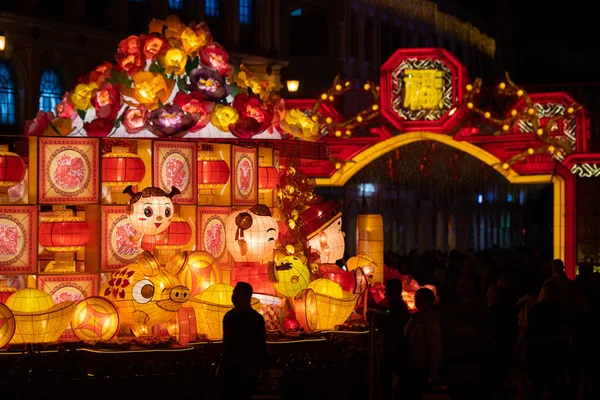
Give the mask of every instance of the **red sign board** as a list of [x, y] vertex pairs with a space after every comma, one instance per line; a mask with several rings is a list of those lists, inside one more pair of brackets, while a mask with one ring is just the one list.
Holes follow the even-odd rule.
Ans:
[[419, 49], [399, 49], [388, 59], [381, 68], [381, 110], [383, 115], [398, 129], [403, 132], [416, 131], [426, 131], [440, 133], [449, 133], [459, 123], [464, 110], [462, 98], [467, 78], [466, 68], [449, 52], [441, 48], [421, 48]]

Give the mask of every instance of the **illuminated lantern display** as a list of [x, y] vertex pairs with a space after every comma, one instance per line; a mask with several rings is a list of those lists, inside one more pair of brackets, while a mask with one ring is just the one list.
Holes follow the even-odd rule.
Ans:
[[206, 157], [199, 151], [198, 158], [198, 187], [201, 194], [211, 194], [215, 188], [227, 184], [230, 176], [230, 169], [226, 161], [211, 157]]
[[49, 251], [56, 253], [54, 262], [47, 266], [45, 271], [60, 272], [75, 272], [76, 268], [74, 258], [74, 253], [85, 247], [89, 241], [90, 237], [90, 229], [86, 221], [77, 217], [71, 216], [57, 216], [41, 221], [39, 228], [39, 244], [45, 247]]
[[290, 269], [281, 269], [276, 271], [277, 281], [274, 285], [279, 294], [285, 297], [294, 297], [303, 290], [308, 287], [310, 279], [310, 272], [307, 266], [303, 264], [299, 258], [294, 256], [289, 256], [281, 258], [276, 264], [280, 266], [287, 264]]
[[145, 251], [139, 257], [137, 263], [126, 266], [114, 272], [101, 289], [101, 295], [108, 298], [114, 302], [118, 309], [121, 323], [130, 327], [135, 337], [149, 335], [153, 326], [171, 321], [177, 313], [190, 298], [189, 289], [181, 284], [178, 278], [169, 272], [169, 268], [162, 268], [151, 253]]
[[103, 297], [93, 296], [81, 300], [76, 306], [71, 319], [71, 327], [75, 335], [82, 341], [111, 340], [117, 334], [120, 325], [120, 321], [117, 307], [113, 302]]
[[14, 316], [11, 310], [4, 304], [0, 304], [0, 349], [7, 345], [13, 337], [16, 328], [16, 324]]
[[259, 175], [258, 179], [259, 185], [259, 191], [264, 192], [275, 189], [279, 183], [279, 172], [276, 167], [272, 166], [259, 166]]
[[26, 288], [18, 291], [11, 296], [7, 301], [6, 305], [13, 313], [16, 323], [16, 329], [13, 337], [10, 343], [41, 343], [57, 341], [61, 335], [69, 326], [75, 306], [74, 302], [70, 301], [64, 301], [58, 304], [54, 304], [52, 297], [48, 294], [40, 290], [31, 288]]
[[24, 179], [26, 172], [26, 167], [24, 161], [18, 154], [8, 151], [8, 145], [0, 145], [0, 203], [6, 203], [9, 201], [8, 194], [8, 189], [17, 185]]
[[166, 232], [174, 216], [174, 206], [172, 198], [181, 193], [176, 187], [172, 187], [171, 192], [168, 194], [158, 187], [148, 187], [137, 193], [134, 193], [130, 185], [122, 192], [129, 194], [131, 198], [127, 204], [126, 211], [132, 226], [139, 234], [134, 237], [129, 238], [134, 242], [141, 239], [141, 248], [151, 252], [155, 250], [157, 236], [161, 235]]
[[211, 254], [205, 251], [196, 251], [189, 254], [185, 267], [179, 274], [179, 278], [182, 284], [189, 288], [191, 297], [199, 294], [210, 286], [215, 284], [221, 281], [221, 275], [214, 258]]
[[192, 228], [186, 220], [175, 214], [166, 232], [163, 234], [161, 239], [156, 241], [156, 248], [159, 260], [163, 264], [182, 250], [182, 248], [188, 244], [192, 236]]
[[237, 211], [229, 215], [225, 223], [226, 231], [227, 248], [234, 260], [239, 263], [246, 262], [251, 262], [260, 263], [272, 260], [273, 252], [278, 235], [278, 225], [275, 219], [273, 218], [269, 209], [266, 205], [259, 204], [249, 209]]
[[[369, 258], [372, 259], [375, 265], [384, 265], [384, 236], [382, 216], [377, 214], [365, 214], [358, 215], [357, 224], [356, 240], [357, 246], [356, 246], [358, 254], [368, 254]], [[373, 282], [383, 282], [383, 276], [384, 272], [383, 268], [373, 270]]]
[[316, 330], [329, 330], [333, 329], [338, 325], [343, 324], [351, 314], [356, 304], [356, 298], [354, 294], [343, 291], [340, 285], [328, 279], [320, 278], [310, 283], [309, 288], [313, 290], [316, 298], [316, 307], [317, 321]]
[[342, 215], [335, 202], [324, 202], [312, 206], [303, 212], [301, 216], [303, 223], [301, 226], [301, 232], [306, 238], [311, 249], [318, 252], [320, 256], [317, 262], [320, 264], [333, 264], [338, 260], [343, 259], [345, 248], [344, 233], [342, 230]]
[[346, 265], [349, 271], [353, 271], [357, 269], [362, 269], [365, 276], [369, 277], [375, 272], [377, 268], [377, 264], [368, 256], [364, 254], [359, 254], [359, 255], [352, 257], [347, 260]]
[[11, 295], [17, 291], [17, 289], [7, 285], [7, 280], [3, 278], [0, 278], [0, 303], [5, 304], [7, 300]]
[[[214, 340], [222, 339], [223, 335], [222, 325], [224, 316], [229, 310], [233, 309], [232, 296], [234, 287], [225, 283], [218, 283], [209, 287], [200, 294], [193, 297], [190, 304], [196, 312], [197, 328], [198, 333], [205, 334], [209, 339]], [[259, 299], [253, 298], [250, 305], [259, 312], [261, 308]]]
[[358, 294], [362, 294], [368, 285], [368, 281], [362, 269], [359, 268], [352, 271], [346, 271], [336, 265], [329, 264], [327, 265], [320, 265], [319, 270], [320, 274], [326, 278], [331, 280], [340, 285], [343, 291]]
[[143, 160], [136, 154], [130, 153], [128, 147], [113, 146], [110, 153], [103, 154], [102, 159], [102, 184], [110, 188], [116, 192], [120, 192], [124, 188], [128, 186], [134, 186], [140, 183], [143, 179], [145, 175], [145, 166]]
[[306, 331], [311, 332], [317, 329], [318, 322], [317, 305], [317, 301], [315, 293], [312, 289], [308, 288], [299, 293], [294, 300], [294, 306], [296, 319], [301, 327]]
[[197, 323], [194, 309], [190, 307], [185, 307], [176, 313], [174, 320], [168, 325], [168, 333], [172, 336], [176, 337], [180, 345], [184, 345], [196, 339], [197, 333]]

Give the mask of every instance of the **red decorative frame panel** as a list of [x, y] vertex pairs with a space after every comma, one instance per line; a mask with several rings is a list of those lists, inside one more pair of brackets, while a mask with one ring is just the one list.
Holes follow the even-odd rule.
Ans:
[[54, 138], [43, 137], [39, 138], [39, 174], [40, 178], [39, 187], [39, 204], [93, 204], [98, 202], [99, 192], [98, 174], [99, 166], [99, 141], [93, 138], [81, 139]]
[[35, 245], [37, 242], [37, 206], [0, 206], [0, 274], [19, 274], [36, 273], [37, 249]]
[[101, 238], [101, 267], [102, 271], [114, 271], [124, 266], [136, 261], [140, 250], [139, 243], [130, 241], [128, 237], [137, 235], [137, 233], [130, 223], [127, 215], [125, 206], [103, 206], [101, 219], [102, 223]]
[[98, 295], [99, 290], [98, 279], [98, 274], [86, 274], [84, 275], [39, 275], [38, 280], [38, 288], [52, 296], [55, 303], [69, 300], [77, 302], [87, 297]]
[[232, 178], [232, 205], [255, 205], [258, 201], [258, 181], [257, 158], [257, 148], [249, 148], [237, 146], [232, 146], [232, 160], [231, 164]]
[[215, 257], [217, 265], [222, 268], [231, 268], [231, 256], [227, 249], [225, 222], [228, 216], [233, 210], [229, 207], [198, 207], [197, 249], [206, 251]]
[[168, 193], [171, 191], [171, 186], [177, 187], [182, 193], [174, 198], [175, 202], [181, 204], [196, 204], [197, 194], [197, 166], [197, 158], [196, 143], [168, 142], [158, 141], [154, 143], [153, 155], [154, 159], [154, 172], [153, 177], [154, 185], [160, 187]]

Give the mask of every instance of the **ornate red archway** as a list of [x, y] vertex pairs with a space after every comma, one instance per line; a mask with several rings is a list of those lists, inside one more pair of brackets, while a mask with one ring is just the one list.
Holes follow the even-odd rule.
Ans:
[[[564, 259], [569, 276], [574, 276], [577, 262], [575, 189], [577, 178], [600, 177], [600, 154], [589, 153], [590, 123], [586, 110], [574, 99], [564, 92], [530, 94], [507, 78], [496, 88], [504, 100], [505, 110], [499, 114], [478, 107], [478, 98], [482, 91], [481, 80], [468, 81], [466, 70], [454, 56], [444, 49], [399, 49], [381, 68], [380, 98], [378, 102], [381, 114], [377, 124], [370, 124], [370, 136], [348, 138], [329, 134], [325, 140], [330, 160], [304, 160], [303, 170], [316, 178], [319, 186], [342, 186], [356, 173], [375, 159], [399, 147], [419, 140], [433, 140], [461, 150], [479, 159], [498, 171], [512, 183], [529, 184], [548, 183], [554, 185], [554, 257]], [[343, 118], [325, 101], [319, 101], [317, 112], [330, 121], [339, 121]], [[315, 100], [287, 100], [294, 107], [314, 110]]]

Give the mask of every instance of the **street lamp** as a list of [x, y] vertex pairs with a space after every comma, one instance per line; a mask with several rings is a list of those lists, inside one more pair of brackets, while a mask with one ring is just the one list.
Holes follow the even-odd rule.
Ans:
[[5, 50], [6, 42], [6, 37], [2, 30], [1, 32], [0, 30], [0, 51], [4, 51]]
[[287, 80], [286, 83], [288, 91], [292, 93], [298, 91], [299, 85], [300, 82], [297, 80]]

